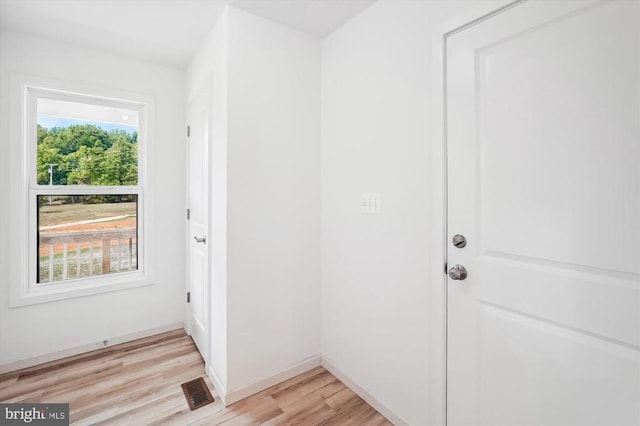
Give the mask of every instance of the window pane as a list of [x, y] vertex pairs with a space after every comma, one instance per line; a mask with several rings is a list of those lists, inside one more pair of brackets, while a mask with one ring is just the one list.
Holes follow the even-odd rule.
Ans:
[[38, 211], [38, 283], [49, 283], [120, 272], [134, 271], [138, 269], [137, 223], [138, 195], [109, 195], [58, 196], [37, 195]]
[[76, 102], [63, 101], [44, 98], [37, 99], [37, 182], [41, 185], [90, 185], [109, 186], [138, 185], [138, 111]]

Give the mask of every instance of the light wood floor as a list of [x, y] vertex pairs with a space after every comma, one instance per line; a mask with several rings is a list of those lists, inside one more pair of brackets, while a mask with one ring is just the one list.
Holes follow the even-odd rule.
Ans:
[[71, 422], [75, 424], [100, 424], [133, 425], [155, 424], [170, 425], [254, 425], [258, 424], [281, 425], [390, 425], [387, 420], [321, 366], [225, 408], [222, 404], [209, 379], [204, 377], [217, 401], [194, 411], [189, 410], [180, 385], [187, 381], [204, 376], [204, 364], [191, 339], [179, 330], [6, 374], [0, 376], [0, 402], [70, 403]]

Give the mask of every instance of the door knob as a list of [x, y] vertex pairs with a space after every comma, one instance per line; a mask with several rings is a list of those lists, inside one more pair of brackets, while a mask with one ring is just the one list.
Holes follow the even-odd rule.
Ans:
[[206, 244], [206, 236], [200, 237], [200, 238], [196, 236], [194, 236], [194, 240], [199, 243], [203, 243]]
[[465, 267], [461, 265], [457, 264], [456, 265], [449, 269], [448, 273], [449, 277], [453, 280], [462, 280], [466, 279], [467, 275], [467, 271]]

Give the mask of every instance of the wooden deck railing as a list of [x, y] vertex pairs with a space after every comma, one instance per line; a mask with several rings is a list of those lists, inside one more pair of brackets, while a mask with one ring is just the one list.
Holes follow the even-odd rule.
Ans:
[[137, 233], [135, 228], [126, 228], [122, 229], [113, 229], [51, 233], [39, 233], [40, 282], [50, 282], [63, 280], [74, 277], [92, 276], [137, 269]]

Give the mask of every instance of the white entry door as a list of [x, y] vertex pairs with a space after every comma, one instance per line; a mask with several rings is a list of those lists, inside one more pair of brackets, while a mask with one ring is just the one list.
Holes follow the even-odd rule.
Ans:
[[188, 280], [189, 284], [188, 323], [188, 331], [206, 362], [208, 362], [208, 349], [207, 345], [208, 325], [209, 266], [208, 245], [208, 209], [209, 175], [208, 158], [209, 124], [209, 90], [204, 90], [189, 104], [188, 119], [189, 126], [188, 149], [189, 154], [188, 171], [188, 206], [189, 210], [188, 219]]
[[[537, 1], [531, 0], [516, 5], [447, 37], [448, 269], [461, 264], [468, 272], [465, 280], [448, 278], [447, 417], [449, 425], [640, 425], [640, 417], [640, 31], [640, 1]], [[467, 246], [457, 247], [452, 241], [457, 233], [465, 237]], [[461, 267], [449, 275], [462, 278]]]

